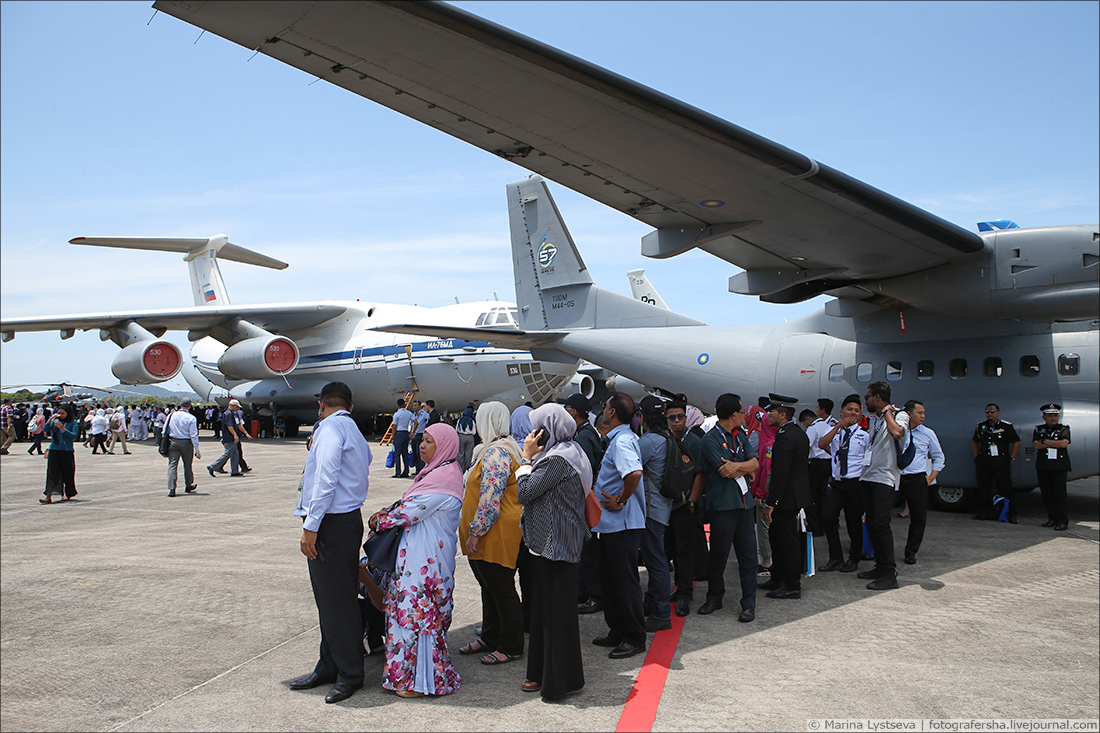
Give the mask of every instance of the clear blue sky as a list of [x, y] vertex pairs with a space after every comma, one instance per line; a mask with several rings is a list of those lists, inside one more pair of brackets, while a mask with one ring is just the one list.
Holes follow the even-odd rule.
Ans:
[[[233, 242], [291, 263], [282, 273], [223, 262], [226, 284], [235, 303], [323, 299], [353, 299], [438, 305], [494, 297], [513, 300], [504, 186], [527, 171], [358, 97], [259, 55], [165, 15], [140, 2], [2, 2], [0, 54], [0, 307], [8, 317], [188, 306], [192, 301], [185, 267], [179, 255], [73, 247], [69, 238], [100, 235], [201, 236], [225, 232]], [[1024, 226], [1096, 223], [1100, 219], [1098, 2], [979, 3], [459, 2], [458, 6], [664, 92], [784, 145], [970, 229], [979, 221], [1007, 217]], [[796, 317], [822, 305], [770, 306], [725, 291], [732, 266], [699, 252], [660, 262], [640, 257], [639, 242], [647, 226], [553, 184], [559, 206], [598, 284], [627, 293], [626, 270], [643, 266], [671, 308], [716, 324], [765, 323]], [[89, 331], [62, 343], [56, 334], [23, 334], [0, 348], [3, 385], [63, 380], [92, 385], [115, 383], [108, 367], [118, 348]]]

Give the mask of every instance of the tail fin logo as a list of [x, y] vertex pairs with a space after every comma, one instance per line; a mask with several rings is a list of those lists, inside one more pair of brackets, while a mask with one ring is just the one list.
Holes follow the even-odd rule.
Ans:
[[211, 287], [209, 283], [203, 285], [202, 291], [205, 302], [213, 301], [217, 299], [214, 291]]
[[558, 249], [548, 240], [549, 232], [547, 232], [541, 240], [538, 249], [538, 259], [539, 263], [542, 268], [548, 268], [552, 266]]

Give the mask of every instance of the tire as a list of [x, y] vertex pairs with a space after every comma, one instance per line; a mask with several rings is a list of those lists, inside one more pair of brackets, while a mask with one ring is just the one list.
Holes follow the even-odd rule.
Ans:
[[959, 488], [934, 485], [929, 488], [929, 501], [932, 507], [941, 511], [956, 512], [968, 512], [974, 500], [974, 488]]

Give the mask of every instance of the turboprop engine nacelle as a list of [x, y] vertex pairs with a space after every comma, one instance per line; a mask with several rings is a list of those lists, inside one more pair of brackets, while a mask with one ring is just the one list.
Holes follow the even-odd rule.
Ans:
[[172, 379], [180, 370], [184, 359], [178, 347], [169, 341], [159, 339], [135, 341], [122, 349], [112, 362], [112, 372], [121, 384], [135, 385], [154, 384]]
[[271, 336], [245, 339], [227, 348], [218, 361], [218, 370], [231, 379], [254, 380], [285, 376], [295, 369], [299, 361], [299, 351], [294, 342], [284, 336]]

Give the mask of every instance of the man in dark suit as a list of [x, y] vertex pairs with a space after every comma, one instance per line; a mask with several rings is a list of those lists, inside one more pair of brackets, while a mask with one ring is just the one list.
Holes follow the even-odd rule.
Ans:
[[773, 394], [767, 408], [770, 425], [777, 428], [776, 438], [771, 447], [771, 468], [767, 497], [764, 501], [764, 521], [770, 524], [770, 538], [773, 551], [772, 575], [770, 580], [758, 587], [768, 590], [766, 598], [797, 599], [801, 597], [801, 562], [799, 516], [800, 510], [810, 505], [811, 495], [808, 471], [809, 439], [794, 421], [796, 399]]

